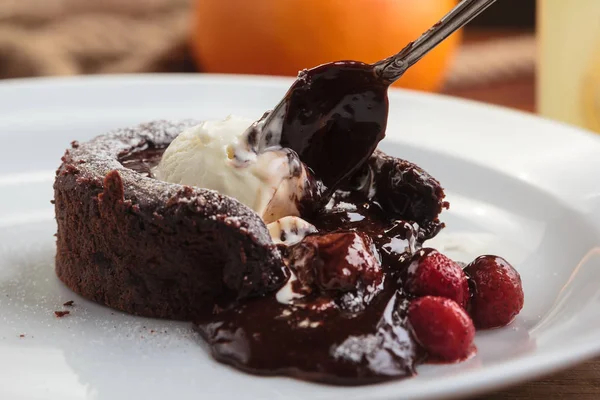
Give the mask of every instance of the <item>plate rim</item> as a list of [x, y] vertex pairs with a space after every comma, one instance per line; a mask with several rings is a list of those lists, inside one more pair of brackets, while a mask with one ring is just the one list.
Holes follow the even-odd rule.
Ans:
[[[277, 88], [288, 87], [296, 77], [244, 74], [208, 73], [135, 73], [127, 74], [104, 74], [61, 76], [47, 76], [5, 79], [0, 81], [0, 90], [29, 89], [36, 90], [54, 86], [64, 86], [71, 87], [75, 86], [98, 85], [110, 83], [116, 84], [133, 83], [139, 84], [148, 83], [167, 85], [174, 84], [215, 82], [229, 85], [248, 84], [255, 84], [266, 85]], [[509, 116], [518, 117], [534, 123], [542, 123], [596, 140], [600, 143], [600, 135], [587, 129], [561, 121], [548, 118], [534, 113], [495, 104], [455, 96], [450, 94], [427, 92], [413, 89], [392, 87], [389, 91], [389, 97], [405, 96], [420, 98], [427, 101], [446, 102], [491, 111]], [[0, 109], [0, 118], [3, 113]]]

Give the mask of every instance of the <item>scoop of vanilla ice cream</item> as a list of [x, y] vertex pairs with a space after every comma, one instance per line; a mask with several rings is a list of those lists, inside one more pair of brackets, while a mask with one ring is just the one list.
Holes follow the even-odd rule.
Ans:
[[286, 216], [299, 216], [299, 211], [295, 200], [302, 196], [306, 178], [306, 172], [297, 158], [297, 154], [281, 149], [274, 149], [257, 154], [250, 150], [244, 134], [253, 121], [248, 119], [231, 116], [221, 121], [205, 121], [180, 133], [166, 149], [159, 164], [153, 171], [156, 178], [167, 182], [212, 189], [236, 199], [254, 210], [268, 223]]

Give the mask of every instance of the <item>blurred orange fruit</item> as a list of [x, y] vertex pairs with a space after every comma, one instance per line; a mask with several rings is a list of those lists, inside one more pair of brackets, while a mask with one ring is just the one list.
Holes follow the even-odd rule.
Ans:
[[[366, 62], [373, 62], [398, 52], [409, 42], [415, 39], [437, 21], [456, 4], [457, 0], [196, 0], [192, 45], [194, 56], [201, 70], [207, 72], [282, 75], [296, 75], [299, 70], [335, 60], [356, 60]], [[403, 87], [432, 91], [440, 88], [451, 57], [460, 42], [460, 33], [455, 33], [410, 69], [396, 84]]]

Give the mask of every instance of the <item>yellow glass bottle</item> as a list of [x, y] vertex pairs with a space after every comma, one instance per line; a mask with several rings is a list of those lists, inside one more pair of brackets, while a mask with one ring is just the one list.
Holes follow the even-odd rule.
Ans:
[[600, 0], [538, 0], [538, 37], [539, 55], [537, 91], [538, 111], [543, 116], [583, 127], [600, 133]]

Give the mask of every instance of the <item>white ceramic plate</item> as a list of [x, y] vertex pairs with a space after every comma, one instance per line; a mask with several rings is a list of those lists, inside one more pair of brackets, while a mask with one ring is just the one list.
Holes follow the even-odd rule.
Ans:
[[[160, 118], [221, 118], [230, 113], [257, 118], [281, 98], [291, 81], [283, 78], [189, 76], [137, 76], [11, 81], [0, 84], [0, 328], [0, 399], [162, 399], [173, 398], [236, 399], [377, 399], [458, 397], [487, 391], [536, 377], [600, 354], [600, 140], [592, 134], [516, 112], [445, 97], [402, 91], [390, 92], [390, 119], [386, 138], [380, 147], [392, 154], [417, 162], [440, 180], [447, 189], [452, 208], [442, 215], [448, 226], [434, 243], [455, 258], [468, 261], [479, 253], [497, 253], [509, 259], [522, 274], [526, 307], [510, 327], [476, 334], [477, 357], [456, 365], [421, 365], [415, 378], [366, 387], [350, 388], [331, 387], [282, 378], [264, 378], [247, 375], [210, 359], [190, 324], [134, 317], [94, 304], [68, 291], [53, 273], [55, 223], [51, 206], [53, 174], [70, 140], [85, 140], [114, 128]], [[53, 314], [68, 300], [76, 301], [69, 316], [59, 319]]]

